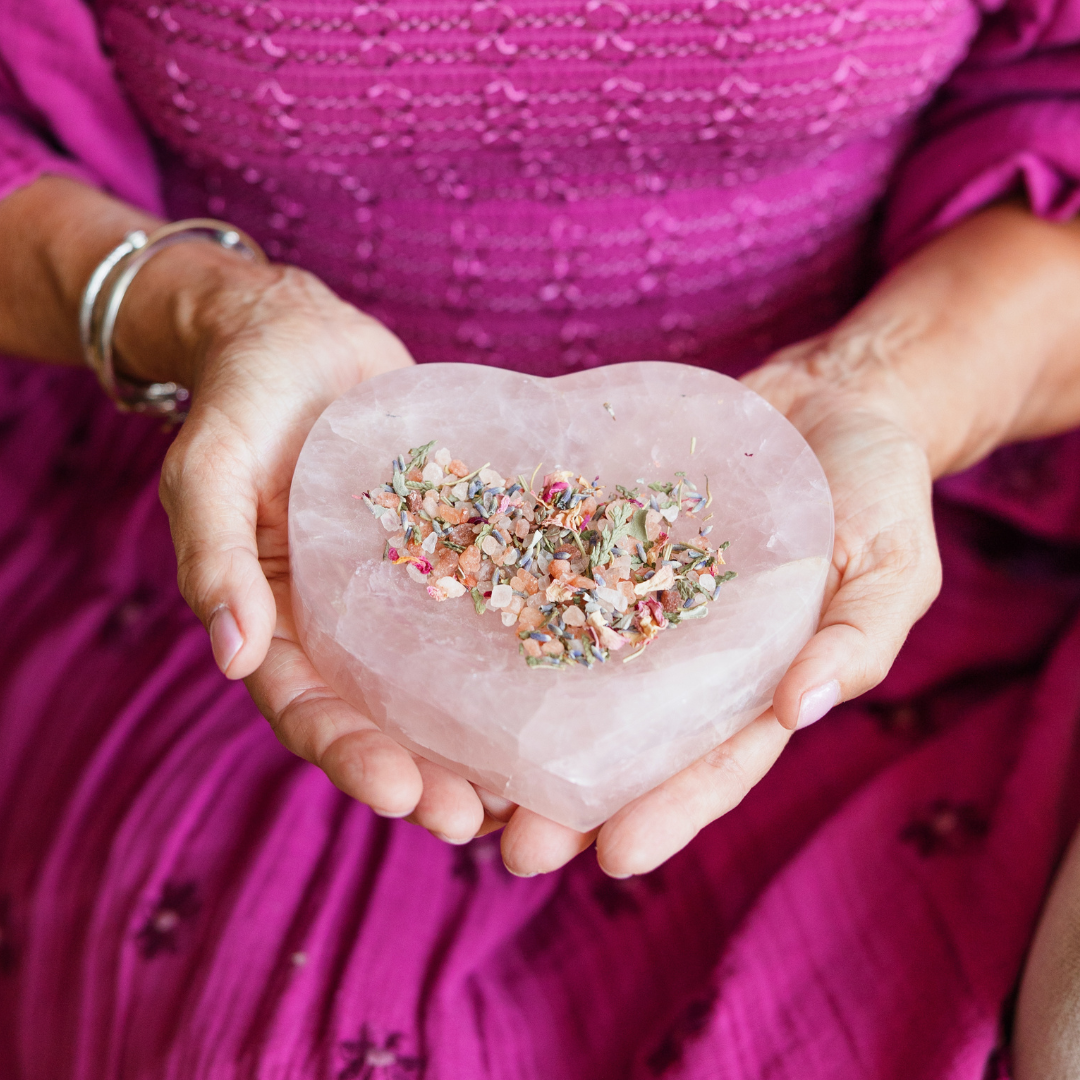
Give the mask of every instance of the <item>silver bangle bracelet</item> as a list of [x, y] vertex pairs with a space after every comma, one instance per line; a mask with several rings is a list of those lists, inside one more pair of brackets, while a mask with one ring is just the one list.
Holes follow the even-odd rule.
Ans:
[[148, 235], [142, 230], [132, 231], [94, 270], [83, 293], [79, 315], [80, 338], [85, 359], [105, 391], [121, 411], [148, 413], [179, 422], [185, 418], [189, 391], [175, 382], [142, 383], [117, 376], [114, 365], [113, 333], [123, 299], [138, 271], [158, 252], [174, 244], [191, 240], [211, 241], [256, 263], [264, 264], [268, 261], [260, 246], [247, 234], [226, 222], [202, 218], [181, 220], [165, 226]]

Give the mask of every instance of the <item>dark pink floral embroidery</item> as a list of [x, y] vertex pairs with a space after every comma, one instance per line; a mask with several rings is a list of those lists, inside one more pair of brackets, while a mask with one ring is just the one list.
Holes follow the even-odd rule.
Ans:
[[957, 803], [943, 798], [934, 801], [907, 824], [900, 833], [900, 840], [911, 844], [925, 857], [943, 853], [955, 853], [963, 851], [985, 836], [989, 828], [987, 817], [974, 803], [968, 802]]
[[423, 1063], [421, 1057], [405, 1055], [400, 1048], [405, 1036], [399, 1032], [391, 1033], [381, 1044], [372, 1037], [368, 1025], [364, 1024], [357, 1039], [341, 1042], [341, 1051], [347, 1061], [337, 1075], [337, 1080], [405, 1080], [418, 1074]]
[[501, 858], [498, 833], [493, 833], [482, 838], [473, 840], [454, 849], [451, 874], [472, 886], [478, 882], [482, 868], [486, 866], [494, 866], [496, 874], [500, 871], [507, 873]]
[[645, 1058], [645, 1064], [651, 1075], [658, 1076], [668, 1071], [682, 1060], [686, 1044], [702, 1034], [713, 1012], [718, 994], [715, 988], [710, 988], [707, 992], [692, 1000], [687, 1004], [652, 1052]]
[[148, 918], [136, 935], [140, 952], [144, 959], [150, 959], [162, 952], [174, 953], [178, 951], [180, 930], [184, 924], [194, 920], [201, 908], [201, 902], [198, 897], [196, 883], [190, 881], [181, 883], [167, 882], [164, 886], [161, 896], [154, 906]]
[[910, 701], [891, 703], [874, 703], [868, 707], [872, 717], [883, 732], [913, 741], [917, 741], [934, 734], [938, 726], [928, 707], [928, 703], [921, 701]]
[[1057, 457], [1056, 452], [1060, 439], [1045, 439], [1024, 443], [1011, 444], [996, 451], [986, 462], [986, 469], [990, 483], [1007, 497], [1033, 500], [1060, 483], [1054, 467]]

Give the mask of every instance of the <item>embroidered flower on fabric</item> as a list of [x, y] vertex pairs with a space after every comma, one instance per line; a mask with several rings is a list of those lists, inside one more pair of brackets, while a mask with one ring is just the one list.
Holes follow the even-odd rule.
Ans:
[[645, 1065], [652, 1075], [659, 1076], [681, 1062], [686, 1044], [702, 1034], [714, 1010], [718, 994], [714, 987], [704, 994], [692, 1000], [687, 1004], [655, 1048], [645, 1059]]
[[870, 713], [876, 724], [884, 733], [915, 741], [928, 737], [936, 732], [938, 726], [928, 707], [928, 703], [923, 701], [908, 701], [892, 703], [874, 703], [869, 706]]
[[155, 904], [148, 918], [136, 935], [139, 949], [144, 959], [150, 959], [162, 952], [176, 953], [178, 949], [178, 939], [182, 925], [192, 921], [201, 909], [201, 902], [198, 897], [196, 883], [189, 882], [168, 882], [164, 885], [161, 896]]
[[990, 484], [1006, 497], [1022, 500], [1034, 501], [1058, 485], [1059, 481], [1055, 468], [1057, 457], [1055, 451], [1058, 440], [1039, 440], [1031, 442], [1014, 444], [998, 449], [983, 466]]
[[987, 816], [973, 803], [967, 802], [957, 803], [943, 798], [934, 801], [910, 821], [901, 831], [899, 839], [913, 845], [920, 854], [925, 857], [943, 853], [956, 853], [967, 849], [987, 834], [989, 827]]
[[400, 1048], [404, 1035], [400, 1032], [391, 1033], [381, 1044], [375, 1041], [371, 1035], [368, 1025], [364, 1024], [357, 1039], [341, 1042], [341, 1051], [347, 1061], [337, 1075], [337, 1080], [407, 1080], [420, 1072], [423, 1062], [420, 1057], [404, 1055]]
[[483, 867], [490, 865], [506, 873], [501, 857], [499, 842], [499, 834], [496, 832], [455, 848], [453, 854], [452, 875], [471, 885], [476, 885]]

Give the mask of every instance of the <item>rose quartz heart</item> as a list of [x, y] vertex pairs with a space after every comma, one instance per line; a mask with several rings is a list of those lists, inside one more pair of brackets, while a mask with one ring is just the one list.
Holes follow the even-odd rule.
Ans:
[[[730, 378], [702, 369], [670, 363], [627, 363], [549, 380], [481, 366], [433, 364], [388, 373], [357, 386], [329, 407], [311, 430], [297, 464], [290, 497], [289, 524], [293, 596], [300, 641], [330, 687], [405, 745], [492, 791], [578, 830], [588, 830], [740, 729], [768, 705], [778, 680], [816, 627], [831, 555], [834, 521], [827, 482], [814, 454], [791, 424], [764, 400]], [[703, 492], [707, 475], [713, 499], [710, 541], [731, 540], [725, 559], [738, 576], [723, 587], [707, 618], [672, 627], [630, 665], [616, 657], [589, 670], [530, 668], [520, 656], [516, 637], [492, 611], [478, 617], [468, 596], [435, 604], [420, 584], [382, 558], [386, 532], [357, 495], [390, 479], [393, 458], [433, 439], [475, 469], [486, 463], [506, 477], [567, 467], [608, 487], [670, 480], [679, 469]]]

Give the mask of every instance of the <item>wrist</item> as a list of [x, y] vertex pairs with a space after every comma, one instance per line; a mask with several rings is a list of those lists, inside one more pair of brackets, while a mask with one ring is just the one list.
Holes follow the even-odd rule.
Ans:
[[885, 279], [832, 331], [783, 351], [752, 378], [769, 386], [769, 395], [801, 427], [823, 412], [841, 410], [871, 411], [907, 432], [924, 451], [933, 477], [964, 469], [1004, 442], [1040, 437], [1080, 423], [1080, 303], [1080, 227], [1042, 222], [1017, 206], [993, 207], [938, 238]]
[[145, 383], [172, 381], [193, 390], [199, 381], [205, 358], [265, 291], [273, 287], [285, 271], [284, 267], [260, 265], [213, 243], [195, 240], [170, 246], [155, 254], [140, 270], [131, 285], [121, 307], [114, 334], [117, 372]]

